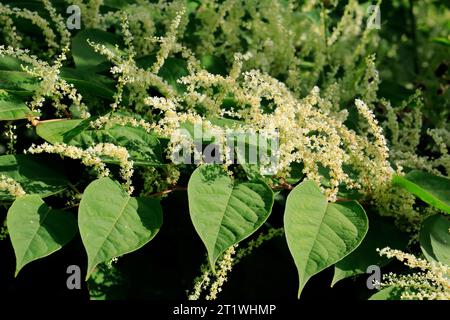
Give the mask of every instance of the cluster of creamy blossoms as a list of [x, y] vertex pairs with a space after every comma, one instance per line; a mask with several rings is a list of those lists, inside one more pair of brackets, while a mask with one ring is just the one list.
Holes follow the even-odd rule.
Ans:
[[413, 255], [387, 247], [380, 250], [377, 249], [380, 255], [389, 258], [395, 258], [411, 268], [420, 269], [420, 272], [404, 275], [400, 275], [389, 273], [383, 277], [382, 287], [396, 287], [402, 289], [401, 299], [412, 300], [410, 299], [429, 300], [450, 300], [450, 267], [439, 262], [429, 262], [423, 259], [418, 258]]
[[[417, 91], [398, 106], [392, 106], [389, 101], [381, 99], [380, 103], [386, 109], [386, 119], [382, 125], [389, 137], [390, 150], [389, 154], [392, 163], [399, 175], [412, 169], [422, 170], [440, 176], [450, 174], [450, 156], [448, 152], [448, 143], [450, 139], [450, 134], [445, 128], [427, 129], [426, 133], [436, 142], [431, 150], [435, 154], [441, 153], [434, 158], [417, 154], [424, 129], [422, 121], [423, 116], [421, 111], [424, 105], [421, 92]], [[415, 196], [401, 188], [392, 186], [386, 186], [383, 192], [378, 192], [375, 201], [379, 214], [394, 217], [398, 226], [404, 230], [416, 235], [424, 218], [437, 211], [433, 208], [417, 206]]]
[[17, 33], [17, 29], [15, 25], [14, 24], [14, 20], [9, 16], [0, 14], [0, 27], [3, 33], [4, 39], [5, 37], [5, 42], [15, 47], [20, 47], [20, 45], [22, 41], [22, 37]]
[[[253, 70], [241, 74], [242, 62], [251, 58], [251, 54], [235, 55], [235, 61], [228, 76], [213, 74], [193, 66], [189, 75], [177, 80], [188, 88], [184, 96], [167, 89], [166, 84], [153, 71], [159, 70], [161, 62], [165, 60], [169, 53], [183, 52], [175, 43], [173, 34], [161, 40], [167, 45], [158, 54], [157, 62], [148, 70], [143, 70], [137, 67], [133, 59], [123, 58], [118, 50], [114, 51], [100, 45], [92, 44], [95, 50], [104, 55], [115, 64], [111, 71], [119, 76], [120, 88], [128, 84], [137, 112], [144, 111], [144, 107], [153, 107], [146, 113], [152, 118], [154, 109], [159, 109], [163, 115], [154, 127], [155, 131], [170, 138], [168, 155], [180, 154], [178, 149], [191, 143], [190, 149], [196, 159], [202, 158], [192, 141], [179, 131], [182, 125], [188, 123], [202, 127], [204, 131], [210, 133], [220, 145], [223, 163], [230, 164], [226, 157], [230, 152], [225, 144], [226, 130], [264, 132], [276, 132], [280, 134], [280, 145], [277, 155], [278, 160], [268, 172], [276, 172], [276, 176], [285, 177], [289, 174], [291, 164], [297, 162], [305, 164], [304, 172], [307, 176], [321, 184], [324, 176], [319, 172], [324, 169], [329, 172], [329, 185], [323, 189], [331, 201], [335, 200], [340, 186], [345, 184], [347, 188], [357, 188], [368, 194], [383, 188], [391, 178], [392, 172], [388, 162], [388, 153], [382, 132], [368, 107], [360, 100], [355, 101], [358, 110], [368, 122], [368, 132], [374, 136], [374, 141], [345, 127], [345, 114], [322, 110], [322, 107], [334, 103], [320, 96], [319, 90], [316, 86], [306, 98], [299, 100], [291, 93], [283, 83], [259, 71]], [[206, 118], [219, 117], [229, 112], [239, 119], [233, 128], [223, 128], [213, 124]], [[157, 87], [166, 98], [143, 98], [149, 85]], [[224, 110], [222, 103], [224, 99], [231, 96], [238, 105], [232, 110]], [[354, 168], [359, 175], [355, 178], [350, 176], [344, 170], [345, 165]], [[195, 111], [198, 106], [203, 106], [207, 113], [201, 116]], [[262, 105], [263, 101], [268, 101], [268, 106], [273, 112], [264, 112]], [[175, 27], [180, 23], [180, 14], [170, 26]], [[371, 92], [366, 97], [373, 99]], [[129, 46], [133, 39], [128, 39]]]
[[40, 113], [40, 109], [45, 101], [46, 97], [50, 97], [53, 101], [53, 104], [56, 109], [58, 114], [63, 114], [67, 111], [68, 107], [61, 102], [64, 97], [68, 97], [72, 101], [74, 106], [78, 108], [83, 118], [89, 117], [90, 115], [86, 106], [82, 101], [82, 97], [77, 91], [73, 84], [70, 84], [60, 77], [60, 71], [62, 64], [66, 59], [66, 52], [70, 49], [66, 46], [62, 52], [55, 60], [54, 64], [51, 67], [47, 62], [39, 60], [36, 56], [30, 55], [28, 50], [24, 50], [0, 45], [0, 57], [5, 56], [10, 56], [18, 59], [28, 65], [21, 66], [28, 74], [40, 80], [38, 88], [34, 91], [33, 99], [29, 104], [32, 111]]
[[[231, 153], [226, 143], [227, 133], [235, 132], [276, 133], [280, 140], [279, 148], [276, 152], [277, 162], [272, 162], [271, 167], [265, 172], [275, 172], [278, 177], [285, 177], [289, 174], [291, 163], [298, 162], [304, 164], [304, 173], [310, 178], [321, 184], [323, 179], [322, 167], [329, 171], [330, 184], [323, 188], [331, 201], [335, 200], [339, 187], [344, 184], [349, 188], [356, 188], [367, 194], [384, 189], [390, 180], [393, 172], [388, 161], [389, 153], [382, 131], [369, 107], [361, 100], [354, 101], [358, 111], [366, 121], [367, 135], [361, 135], [345, 127], [346, 113], [333, 111], [332, 102], [325, 97], [321, 97], [319, 88], [315, 87], [307, 97], [299, 100], [279, 81], [256, 70], [249, 71], [241, 74], [242, 62], [251, 55], [236, 55], [234, 64], [228, 76], [212, 74], [204, 70], [199, 70], [179, 79], [180, 83], [186, 85], [187, 91], [184, 95], [160, 97], [148, 97], [143, 99], [143, 105], [152, 108], [147, 112], [159, 110], [161, 115], [156, 124], [149, 124], [142, 120], [132, 120], [126, 117], [122, 120], [117, 117], [116, 121], [144, 127], [148, 131], [153, 130], [163, 136], [170, 138], [168, 153], [169, 157], [180, 152], [180, 148], [190, 147], [195, 159], [202, 159], [202, 155], [195, 149], [194, 141], [180, 130], [184, 124], [192, 124], [215, 138], [215, 142], [219, 144], [222, 163], [229, 164], [227, 156]], [[209, 118], [220, 117], [228, 111], [222, 105], [223, 99], [230, 96], [234, 98], [236, 105], [231, 112], [237, 119], [231, 119], [235, 124], [225, 128], [212, 124]], [[343, 167], [348, 165], [357, 171], [357, 177], [350, 177]], [[98, 49], [113, 60], [118, 57], [107, 48]], [[206, 115], [200, 115], [195, 110], [195, 106], [203, 106], [206, 110]], [[269, 102], [268, 107], [274, 111], [269, 113], [264, 111], [262, 105], [263, 101]], [[117, 63], [121, 63], [120, 68], [122, 74], [128, 74], [122, 60], [118, 58]], [[110, 118], [96, 120], [93, 125], [100, 127]], [[125, 82], [133, 82], [137, 79], [130, 78]]]
[[208, 260], [201, 266], [200, 271], [201, 274], [194, 280], [194, 286], [191, 294], [188, 295], [189, 300], [199, 300], [203, 290], [209, 290], [209, 294], [204, 297], [208, 300], [212, 300], [216, 299], [218, 294], [221, 290], [221, 288], [226, 281], [227, 275], [232, 269], [237, 264], [243, 259], [248, 256], [265, 242], [284, 234], [284, 229], [282, 228], [277, 229], [271, 228], [268, 232], [262, 233], [255, 239], [249, 241], [245, 247], [239, 248], [236, 252], [237, 245], [233, 246], [226, 251], [219, 262], [219, 271], [214, 275], [216, 278], [214, 282], [211, 282], [211, 278], [213, 274], [209, 264]]
[[100, 16], [100, 8], [103, 4], [104, 0], [91, 0], [87, 1], [79, 0], [72, 0], [70, 4], [77, 5], [80, 9], [83, 20], [83, 24], [88, 28], [95, 28], [99, 24]]
[[0, 190], [8, 192], [11, 196], [16, 197], [24, 196], [26, 194], [21, 185], [13, 179], [4, 175], [0, 175]]
[[[334, 200], [340, 185], [344, 183], [349, 188], [359, 188], [368, 194], [389, 182], [393, 171], [388, 162], [389, 153], [382, 131], [372, 113], [365, 103], [357, 99], [355, 103], [359, 112], [368, 123], [368, 135], [359, 135], [344, 126], [345, 116], [341, 113], [335, 115], [320, 108], [326, 103], [325, 98], [321, 97], [319, 88], [315, 87], [308, 96], [300, 100], [294, 97], [284, 84], [273, 78], [256, 70], [243, 73], [240, 79], [241, 56], [236, 62], [228, 76], [215, 75], [203, 70], [179, 79], [187, 88], [187, 94], [175, 100], [163, 98], [147, 98], [146, 104], [164, 112], [164, 116], [158, 123], [155, 130], [171, 138], [170, 147], [177, 148], [188, 142], [186, 136], [177, 133], [184, 122], [201, 126], [203, 130], [211, 133], [219, 143], [224, 141], [227, 130], [247, 132], [276, 132], [280, 140], [277, 156], [278, 160], [270, 172], [276, 172], [277, 176], [284, 177], [289, 175], [290, 165], [295, 162], [304, 163], [304, 174], [321, 184], [323, 176], [319, 172], [321, 166], [329, 170], [330, 186], [326, 190], [330, 200]], [[239, 116], [232, 128], [224, 128], [212, 124], [209, 118], [220, 117], [223, 113], [222, 100], [228, 96], [232, 96], [237, 104], [232, 113]], [[342, 167], [348, 164], [358, 171], [359, 176], [351, 179]], [[207, 115], [202, 117], [193, 110], [197, 104], [205, 107]], [[269, 107], [273, 112], [264, 112], [262, 105], [263, 101], [269, 101]], [[373, 136], [374, 140], [368, 138], [369, 134]], [[229, 154], [225, 148], [223, 155]], [[170, 155], [178, 152], [171, 150]], [[223, 163], [228, 163], [226, 158]]]
[[[50, 53], [55, 52], [59, 47], [55, 34], [50, 25], [48, 21], [40, 16], [37, 12], [19, 8], [15, 7], [12, 8], [6, 5], [0, 3], [0, 16], [11, 16], [28, 20], [33, 24], [42, 30], [42, 33], [46, 41], [49, 48]], [[21, 36], [15, 35], [16, 40], [22, 40]], [[9, 31], [7, 29], [3, 31]], [[16, 31], [15, 27], [13, 30]]]
[[188, 296], [188, 300], [198, 300], [203, 290], [207, 290], [209, 287], [209, 293], [205, 297], [206, 300], [213, 300], [217, 299], [217, 295], [221, 292], [223, 284], [227, 281], [227, 275], [232, 269], [235, 251], [237, 245], [233, 245], [225, 251], [220, 259], [217, 263], [218, 266], [215, 275], [214, 273], [215, 280], [211, 283], [211, 270], [208, 263], [202, 265], [201, 270], [201, 274], [195, 281], [193, 293]]
[[[179, 53], [187, 62], [187, 68], [191, 71], [200, 69], [200, 64], [189, 49], [182, 45], [176, 42], [176, 35], [184, 10], [179, 11], [170, 26], [166, 37], [152, 39], [160, 43], [160, 49], [156, 56], [156, 60], [151, 67], [145, 69], [138, 67], [134, 59], [136, 53], [133, 43], [134, 39], [129, 29], [128, 17], [122, 17], [122, 31], [125, 41], [127, 47], [124, 54], [120, 51], [118, 47], [112, 50], [103, 45], [97, 44], [88, 40], [88, 42], [93, 48], [97, 52], [105, 56], [108, 60], [114, 64], [110, 71], [117, 79], [117, 91], [114, 96], [115, 100], [112, 106], [113, 110], [120, 109], [122, 102], [122, 94], [125, 86], [129, 87], [129, 105], [133, 105], [138, 113], [144, 113], [146, 108], [144, 101], [148, 94], [148, 89], [151, 87], [158, 89], [166, 97], [175, 99], [177, 94], [173, 87], [166, 82], [158, 73], [160, 69], [169, 55]], [[151, 117], [151, 112], [146, 114]]]
[[33, 154], [47, 153], [58, 154], [73, 159], [81, 160], [84, 165], [93, 167], [97, 172], [100, 177], [104, 177], [109, 176], [110, 172], [101, 158], [103, 156], [110, 157], [117, 160], [121, 168], [120, 172], [121, 176], [124, 180], [124, 186], [130, 195], [134, 190], [131, 179], [133, 174], [133, 161], [129, 159], [130, 157], [128, 151], [124, 148], [108, 143], [101, 143], [84, 150], [80, 148], [62, 143], [60, 143], [53, 145], [45, 143], [37, 146], [33, 145], [25, 152]]
[[17, 126], [12, 124], [8, 124], [6, 127], [6, 129], [5, 133], [4, 133], [8, 140], [7, 147], [7, 153], [10, 154], [14, 154], [15, 152], [15, 146], [18, 138], [15, 132], [15, 131], [17, 128]]
[[270, 228], [267, 233], [262, 233], [255, 239], [250, 240], [247, 245], [246, 247], [238, 249], [238, 250], [235, 257], [233, 261], [233, 265], [235, 265], [239, 263], [242, 259], [248, 256], [255, 250], [261, 246], [264, 243], [276, 237], [280, 237], [284, 235], [284, 228]]

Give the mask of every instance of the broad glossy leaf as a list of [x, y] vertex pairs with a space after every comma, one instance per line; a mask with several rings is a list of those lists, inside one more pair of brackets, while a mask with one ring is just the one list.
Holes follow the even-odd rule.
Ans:
[[427, 203], [450, 214], [450, 179], [433, 175], [425, 172], [415, 170], [410, 172], [405, 176], [394, 176], [393, 180], [393, 184], [401, 186]]
[[328, 203], [326, 198], [321, 192], [315, 182], [309, 180], [303, 182], [291, 191], [287, 200], [284, 218], [285, 233], [289, 249], [297, 267], [299, 278], [299, 297], [307, 281], [314, 275], [339, 261], [356, 249], [366, 235], [368, 228], [368, 220], [363, 208], [356, 202]]
[[53, 144], [67, 142], [67, 138], [66, 140], [64, 135], [78, 126], [83, 121], [79, 119], [69, 119], [71, 120], [66, 120], [47, 122], [41, 123], [36, 126], [36, 132], [40, 137], [49, 142]]
[[25, 64], [20, 60], [14, 57], [8, 56], [4, 55], [6, 56], [0, 56], [0, 68], [1, 70], [12, 71], [20, 71], [24, 72], [22, 69], [21, 65]]
[[6, 56], [0, 56], [0, 89], [14, 94], [18, 96], [25, 96], [23, 97], [31, 96], [34, 91], [38, 86], [38, 79], [30, 75], [23, 70], [21, 65], [27, 65], [17, 58]]
[[369, 265], [377, 265], [381, 267], [385, 266], [390, 261], [386, 257], [382, 257], [377, 253], [376, 249], [379, 248], [389, 247], [395, 249], [403, 250], [406, 246], [408, 242], [408, 236], [396, 228], [392, 221], [385, 218], [371, 217], [370, 222], [370, 227], [367, 234], [361, 244], [351, 253], [335, 264], [334, 275], [332, 282], [332, 286], [342, 279], [361, 274], [365, 274]]
[[[136, 165], [161, 165], [163, 162], [162, 148], [156, 135], [146, 132], [143, 128], [117, 125], [112, 127], [98, 130], [87, 130], [83, 131], [77, 135], [68, 142], [71, 145], [77, 146], [82, 148], [86, 148], [101, 143], [109, 143], [126, 148], [130, 154], [130, 156]], [[117, 163], [117, 160], [113, 159], [105, 159], [105, 162], [113, 163]]]
[[4, 70], [0, 70], [0, 89], [15, 94], [19, 96], [31, 96], [38, 86], [38, 82], [36, 78], [33, 77], [22, 71]]
[[425, 256], [430, 262], [437, 261], [450, 266], [450, 219], [446, 216], [438, 215], [434, 215], [429, 217], [424, 221], [421, 229], [419, 238], [422, 251]]
[[[13, 179], [20, 184], [27, 194], [36, 194], [42, 197], [53, 195], [66, 189], [68, 184], [68, 181], [60, 164], [52, 158], [47, 156], [25, 155], [5, 155], [0, 157], [0, 174], [5, 175]], [[3, 191], [0, 191], [0, 200], [7, 201], [15, 200], [12, 196]]]
[[61, 210], [56, 210], [49, 208], [38, 195], [26, 195], [16, 199], [8, 211], [7, 220], [7, 225], [16, 258], [16, 275], [27, 264], [38, 259], [49, 255], [58, 250], [73, 238], [77, 230], [76, 219], [71, 213]]
[[88, 95], [95, 97], [98, 97], [109, 100], [112, 100], [115, 90], [114, 81], [105, 76], [94, 74], [89, 71], [81, 71], [76, 69], [68, 68], [61, 68], [61, 77], [68, 82], [74, 85], [77, 89], [83, 96]]
[[443, 46], [450, 47], [450, 40], [448, 38], [440, 37], [438, 38], [434, 38], [433, 37], [432, 42], [443, 45]]
[[394, 286], [391, 286], [384, 288], [379, 291], [371, 296], [368, 300], [400, 300], [403, 289]]
[[187, 69], [187, 64], [185, 60], [174, 58], [168, 58], [163, 65], [160, 70], [158, 74], [160, 76], [172, 86], [180, 93], [182, 93], [186, 90], [184, 85], [177, 82], [177, 80], [184, 76], [187, 76], [189, 73]]
[[[168, 57], [157, 74], [161, 77], [169, 84], [180, 93], [185, 92], [185, 85], [178, 83], [177, 80], [184, 76], [187, 76], [189, 73], [187, 69], [187, 64], [185, 60], [177, 58]], [[136, 60], [137, 66], [141, 68], [146, 69], [150, 68], [156, 60], [156, 55], [152, 55], [144, 56]]]
[[222, 59], [218, 57], [210, 55], [206, 55], [201, 57], [200, 61], [202, 65], [203, 69], [204, 68], [209, 72], [215, 74], [223, 75], [223, 76], [227, 75], [227, 66], [226, 62]]
[[131, 252], [140, 248], [150, 241], [157, 233], [162, 223], [162, 210], [158, 199], [128, 196], [119, 183], [108, 178], [103, 178], [93, 181], [85, 190], [79, 208], [78, 223], [82, 240], [88, 256], [88, 267], [86, 279], [90, 276], [97, 264], [108, 261], [114, 258]]
[[71, 50], [77, 69], [82, 70], [82, 69], [86, 70], [87, 69], [91, 72], [98, 72], [108, 70], [109, 63], [105, 57], [99, 53], [98, 53], [91, 47], [87, 41], [88, 39], [93, 42], [103, 45], [110, 49], [114, 49], [116, 44], [120, 45], [122, 41], [119, 35], [96, 29], [84, 29], [77, 33], [77, 34], [72, 41], [72, 50]]
[[264, 182], [259, 181], [241, 182], [235, 180], [228, 175], [220, 165], [203, 165], [196, 169], [189, 180], [188, 189], [188, 196], [190, 215], [196, 231], [205, 245], [208, 253], [210, 263], [213, 268], [217, 259], [226, 249], [251, 235], [266, 221], [271, 212], [274, 199], [273, 192]]
[[11, 120], [26, 119], [32, 115], [38, 115], [38, 113], [32, 112], [23, 101], [9, 94], [0, 94], [0, 121], [5, 120]]

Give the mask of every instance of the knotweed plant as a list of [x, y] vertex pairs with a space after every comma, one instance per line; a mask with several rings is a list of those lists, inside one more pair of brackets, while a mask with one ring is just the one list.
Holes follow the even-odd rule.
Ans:
[[[445, 22], [450, 19], [448, 7], [433, 0], [362, 3], [356, 0], [338, 1], [225, 0], [123, 1], [84, 0], [64, 1], [37, 0], [29, 7], [4, 0], [0, 6], [0, 199], [5, 226], [1, 238], [9, 238], [15, 254], [15, 276], [25, 277], [36, 261], [71, 243], [87, 252], [87, 261], [80, 261], [92, 297], [129, 297], [136, 291], [154, 298], [183, 296], [190, 300], [234, 297], [242, 275], [254, 269], [258, 259], [280, 260], [284, 267], [294, 263], [298, 273], [286, 272], [288, 283], [296, 283], [299, 298], [317, 290], [308, 284], [310, 277], [334, 267], [333, 285], [346, 286], [349, 277], [364, 278], [369, 267], [381, 268], [385, 277], [374, 280], [379, 293], [367, 291], [362, 298], [405, 299], [448, 299], [450, 185], [449, 128], [446, 120], [449, 113], [449, 40]], [[147, 251], [150, 261], [142, 281], [137, 281], [130, 265]], [[80, 29], [68, 28], [66, 12], [68, 5], [80, 11]], [[407, 12], [409, 31], [399, 30], [393, 21]], [[406, 262], [399, 271], [388, 264], [392, 258]], [[403, 73], [396, 71], [403, 60], [410, 62]], [[267, 267], [258, 263], [258, 272]]]

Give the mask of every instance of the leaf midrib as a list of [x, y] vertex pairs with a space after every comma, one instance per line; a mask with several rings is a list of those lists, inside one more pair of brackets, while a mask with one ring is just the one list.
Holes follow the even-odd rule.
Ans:
[[[96, 251], [96, 252], [92, 260], [98, 260], [98, 253], [100, 252], [104, 245], [107, 240], [111, 234], [118, 221], [123, 214], [127, 205], [128, 205], [129, 201], [132, 198], [129, 196], [127, 196], [125, 203], [120, 211], [120, 213], [116, 218], [110, 229], [104, 239], [101, 244]], [[95, 263], [91, 268], [89, 273], [87, 274], [90, 274], [95, 267], [96, 265]]]
[[[396, 181], [394, 182], [418, 198], [439, 209], [450, 213], [450, 206], [442, 199], [438, 196], [424, 188], [420, 185], [404, 177], [400, 176], [396, 176]], [[423, 193], [426, 197], [430, 204], [418, 194], [414, 193], [414, 189], [419, 192]], [[407, 190], [411, 188], [413, 190]]]
[[[44, 216], [43, 218], [43, 222], [37, 225], [36, 231], [33, 235], [33, 236], [28, 243], [26, 247], [26, 251], [25, 249], [24, 252], [21, 259], [20, 258], [21, 264], [22, 266], [23, 264], [24, 258], [30, 247], [30, 244], [33, 242], [37, 235], [39, 231], [39, 229], [43, 228], [43, 227], [48, 216], [48, 215], [52, 209], [49, 207], [47, 207], [47, 211]], [[17, 269], [16, 272], [17, 274]]]
[[[213, 253], [213, 255], [216, 248], [220, 232], [221, 228], [224, 218], [226, 212], [232, 196], [233, 190], [234, 192], [235, 186], [234, 181], [231, 181], [233, 184], [227, 200], [226, 205], [224, 210], [219, 224], [219, 228], [217, 229], [217, 233], [214, 242]], [[214, 264], [212, 263], [216, 261], [211, 261], [212, 266]], [[220, 253], [217, 255], [220, 255], [221, 251]], [[215, 258], [214, 260], [216, 260]]]
[[[315, 236], [314, 239], [313, 244], [311, 247], [307, 256], [307, 260], [306, 266], [308, 266], [310, 258], [311, 253], [314, 247], [317, 240], [318, 235], [324, 220], [329, 204], [330, 203], [327, 203], [321, 219], [317, 229], [317, 232], [315, 232]], [[305, 268], [303, 273], [303, 277], [305, 276], [306, 272], [306, 268]]]

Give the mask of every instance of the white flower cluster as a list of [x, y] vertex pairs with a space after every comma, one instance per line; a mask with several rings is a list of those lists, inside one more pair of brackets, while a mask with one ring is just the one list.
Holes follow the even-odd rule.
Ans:
[[117, 146], [113, 144], [109, 143], [101, 143], [87, 149], [86, 148], [86, 152], [111, 157], [118, 160], [121, 168], [120, 173], [121, 177], [125, 180], [124, 186], [130, 195], [134, 192], [134, 188], [132, 185], [133, 167], [133, 161], [129, 159], [131, 158], [126, 148]]
[[66, 46], [60, 55], [56, 58], [53, 67], [46, 62], [40, 60], [35, 56], [29, 55], [29, 51], [10, 47], [5, 48], [2, 44], [0, 47], [0, 56], [12, 56], [28, 64], [21, 67], [29, 74], [39, 79], [39, 87], [34, 91], [33, 99], [29, 104], [32, 111], [39, 112], [45, 101], [45, 97], [51, 97], [54, 105], [58, 113], [62, 114], [67, 112], [68, 107], [61, 102], [64, 97], [71, 99], [74, 105], [79, 108], [82, 117], [86, 118], [90, 116], [86, 106], [81, 102], [82, 97], [77, 91], [74, 85], [70, 84], [59, 76], [63, 61], [66, 60], [66, 52], [70, 49]]
[[70, 45], [70, 37], [71, 37], [70, 33], [67, 28], [65, 22], [63, 18], [60, 14], [58, 14], [56, 10], [51, 3], [50, 0], [42, 0], [42, 1], [52, 20], [55, 24], [57, 30], [61, 37], [59, 46], [64, 48]]
[[10, 154], [14, 154], [15, 152], [15, 147], [17, 140], [17, 136], [15, 132], [15, 131], [17, 128], [17, 126], [12, 124], [8, 124], [6, 127], [7, 131], [6, 129], [5, 134], [8, 140], [7, 147], [7, 153]]
[[117, 91], [114, 97], [115, 101], [112, 105], [112, 109], [114, 110], [118, 109], [122, 101], [122, 93], [125, 86], [129, 86], [130, 91], [129, 102], [131, 104], [135, 104], [136, 110], [139, 112], [143, 111], [145, 107], [144, 100], [148, 95], [147, 90], [150, 86], [156, 88], [167, 97], [175, 97], [176, 95], [175, 90], [162, 78], [151, 71], [139, 68], [130, 56], [124, 58], [117, 46], [113, 51], [104, 45], [97, 44], [88, 40], [88, 42], [93, 48], [97, 52], [103, 55], [114, 64], [110, 71], [118, 80], [117, 87], [116, 85]]
[[268, 232], [264, 233], [261, 233], [257, 238], [250, 241], [248, 243], [246, 247], [238, 249], [238, 250], [234, 259], [233, 264], [234, 265], [238, 264], [242, 259], [248, 256], [255, 250], [261, 246], [264, 243], [276, 237], [279, 237], [284, 235], [284, 228], [280, 228], [276, 229], [275, 228], [271, 228]]
[[87, 1], [79, 0], [72, 0], [70, 4], [76, 5], [80, 8], [83, 19], [83, 24], [88, 28], [94, 28], [98, 26], [101, 19], [100, 11], [100, 7], [103, 5], [104, 1], [102, 0], [90, 0], [85, 3]]
[[[426, 133], [436, 142], [431, 151], [441, 154], [433, 159], [427, 156], [418, 155], [416, 151], [420, 148], [419, 144], [424, 130], [422, 122], [422, 109], [424, 105], [421, 92], [417, 91], [398, 106], [393, 106], [387, 101], [383, 99], [380, 101], [382, 106], [386, 109], [386, 115], [387, 119], [383, 122], [383, 127], [390, 137], [389, 141], [390, 145], [390, 158], [398, 174], [402, 175], [410, 170], [415, 169], [426, 171], [435, 175], [441, 176], [450, 174], [450, 156], [448, 152], [448, 142], [450, 139], [449, 131], [444, 128], [427, 129]], [[418, 232], [424, 218], [428, 216], [433, 209], [428, 207], [415, 206], [416, 202], [415, 197], [406, 191], [398, 187], [386, 186], [383, 191], [378, 192], [375, 200], [378, 211], [382, 215], [391, 216], [395, 218], [399, 227], [406, 231], [414, 234]]]
[[14, 20], [9, 16], [0, 14], [0, 29], [2, 30], [4, 38], [5, 38], [5, 42], [15, 47], [21, 47], [22, 37], [18, 34], [16, 26], [14, 24]]
[[109, 176], [109, 170], [101, 158], [101, 156], [105, 156], [113, 158], [119, 161], [121, 169], [120, 173], [125, 182], [124, 186], [127, 191], [131, 195], [134, 189], [131, 180], [133, 173], [133, 161], [129, 159], [130, 157], [128, 152], [125, 148], [109, 143], [101, 143], [84, 150], [80, 148], [62, 143], [60, 143], [53, 145], [46, 143], [37, 146], [33, 145], [25, 152], [33, 154], [48, 153], [57, 154], [74, 159], [81, 160], [84, 165], [94, 167], [100, 177], [104, 177]]
[[401, 299], [412, 300], [412, 299], [425, 300], [450, 300], [450, 267], [439, 262], [429, 262], [423, 259], [418, 258], [411, 254], [406, 253], [398, 250], [387, 247], [382, 249], [377, 249], [380, 255], [389, 258], [395, 258], [411, 268], [420, 269], [420, 272], [404, 275], [399, 275], [392, 273], [385, 275], [381, 284], [383, 287], [392, 286], [402, 289]]
[[24, 196], [26, 194], [21, 185], [13, 179], [2, 174], [1, 176], [0, 174], [0, 190], [3, 191], [7, 191], [11, 196], [18, 197]]
[[[279, 160], [270, 171], [281, 177], [288, 175], [292, 162], [304, 163], [304, 172], [308, 177], [322, 184], [323, 176], [320, 172], [324, 166], [329, 172], [330, 184], [325, 190], [330, 200], [334, 201], [340, 185], [345, 184], [349, 188], [359, 188], [366, 193], [372, 193], [382, 188], [390, 181], [393, 171], [388, 161], [389, 151], [381, 129], [367, 105], [361, 100], [355, 100], [356, 107], [368, 124], [370, 134], [374, 136], [374, 143], [366, 135], [359, 135], [344, 126], [345, 114], [322, 111], [321, 106], [331, 103], [321, 96], [319, 88], [315, 87], [308, 96], [301, 100], [294, 97], [284, 84], [267, 75], [255, 70], [243, 73], [243, 80], [239, 77], [242, 57], [238, 55], [229, 76], [214, 75], [203, 70], [180, 79], [179, 82], [185, 84], [188, 91], [182, 99], [170, 100], [162, 98], [147, 98], [146, 102], [161, 110], [165, 110], [165, 117], [159, 121], [156, 130], [171, 139], [169, 155], [177, 153], [182, 146], [190, 145], [195, 157], [195, 147], [192, 141], [178, 130], [185, 123], [203, 127], [202, 131], [214, 132], [217, 141], [226, 141], [226, 129], [213, 125], [207, 118], [220, 117], [223, 113], [222, 100], [228, 95], [233, 96], [237, 105], [233, 110], [233, 114], [238, 115], [238, 119], [246, 119], [235, 122], [234, 131], [275, 132], [280, 135], [279, 148], [276, 155]], [[359, 176], [351, 179], [343, 169], [346, 164], [357, 170]], [[202, 105], [207, 111], [205, 116], [200, 116], [193, 111], [197, 105]], [[268, 101], [271, 112], [264, 112], [262, 105], [263, 100]], [[186, 112], [183, 106], [187, 104], [190, 111]], [[224, 158], [222, 163], [229, 163], [228, 159]], [[227, 147], [222, 145], [222, 151]]]
[[200, 297], [203, 290], [207, 290], [209, 287], [209, 293], [205, 297], [206, 300], [213, 300], [217, 299], [217, 295], [222, 291], [222, 287], [227, 280], [228, 273], [232, 270], [235, 251], [237, 245], [233, 245], [224, 252], [222, 256], [217, 263], [218, 267], [214, 276], [215, 277], [213, 283], [211, 280], [211, 274], [212, 272], [209, 266], [208, 262], [201, 266], [201, 271], [202, 275], [195, 279], [193, 293], [189, 294], [188, 299], [191, 300], [198, 300]]
[[181, 20], [182, 16], [184, 15], [184, 11], [182, 11], [177, 14], [170, 27], [165, 37], [157, 38], [153, 39], [157, 42], [160, 42], [160, 48], [158, 54], [157, 52], [156, 61], [151, 68], [151, 71], [155, 74], [157, 74], [172, 50], [176, 44], [176, 37]]
[[[227, 277], [227, 273], [231, 271], [233, 267], [259, 247], [265, 242], [284, 234], [284, 228], [274, 229], [276, 228], [272, 228], [266, 233], [260, 234], [257, 238], [252, 240], [247, 243], [246, 247], [241, 248], [236, 251], [237, 245], [230, 247], [224, 254], [219, 263], [219, 271], [214, 275], [216, 278], [214, 282], [211, 283], [212, 271], [207, 260], [200, 268], [200, 276], [194, 280], [194, 286], [191, 294], [188, 295], [189, 300], [199, 300], [203, 291], [209, 289], [209, 293], [205, 298], [208, 300], [212, 300], [216, 299], [221, 290], [221, 288], [226, 281]], [[236, 256], [232, 257], [233, 253]]]
[[12, 8], [7, 5], [0, 3], [0, 16], [12, 16], [28, 20], [42, 30], [42, 33], [49, 47], [49, 52], [52, 53], [56, 51], [59, 47], [59, 45], [56, 40], [56, 36], [51, 27], [48, 21], [40, 16], [37, 12], [29, 10], [25, 8], [23, 9], [15, 7]]

